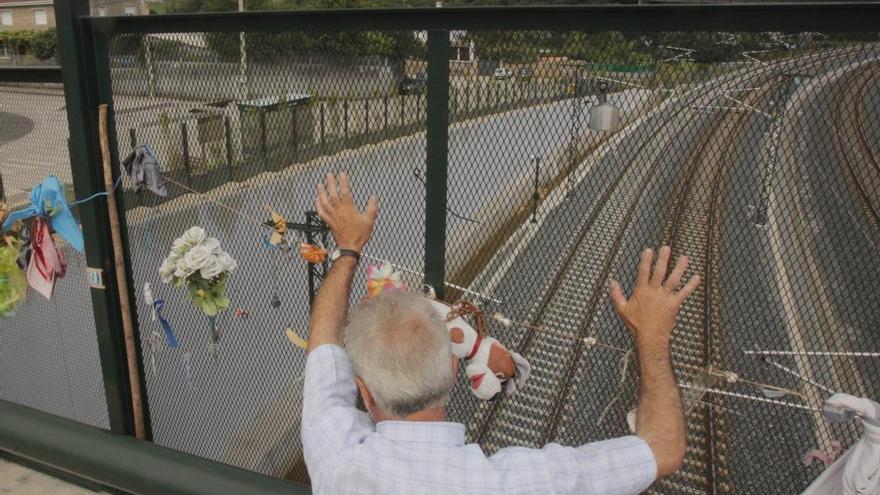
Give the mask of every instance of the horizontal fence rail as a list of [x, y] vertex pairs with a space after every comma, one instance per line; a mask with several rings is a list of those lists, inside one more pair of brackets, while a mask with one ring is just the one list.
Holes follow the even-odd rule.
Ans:
[[307, 487], [223, 465], [128, 437], [114, 434], [32, 409], [0, 401], [0, 448], [15, 454], [109, 487], [131, 493], [162, 495], [173, 494], [188, 495], [214, 495], [222, 493], [244, 493], [257, 495], [304, 494], [311, 493]]
[[836, 32], [870, 31], [875, 28], [872, 19], [880, 13], [880, 5], [868, 3], [811, 3], [800, 5], [769, 4], [660, 6], [638, 6], [630, 5], [608, 6], [502, 7], [456, 7], [397, 9], [348, 9], [313, 11], [286, 11], [196, 14], [173, 14], [144, 16], [88, 17], [87, 21], [97, 30], [107, 35], [119, 33], [158, 33], [191, 32], [195, 29], [205, 32], [240, 32], [324, 31], [439, 30], [508, 30], [653, 31], [741, 31], [746, 32], [832, 30]]
[[50, 66], [48, 67], [0, 67], [0, 83], [62, 83], [61, 67]]

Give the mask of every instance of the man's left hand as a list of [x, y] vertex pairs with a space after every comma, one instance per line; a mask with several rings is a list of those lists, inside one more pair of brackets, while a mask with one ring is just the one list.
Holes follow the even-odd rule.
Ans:
[[317, 190], [316, 209], [323, 221], [327, 223], [334, 237], [337, 247], [344, 249], [350, 249], [360, 253], [370, 237], [377, 217], [379, 199], [374, 196], [369, 199], [363, 214], [355, 203], [351, 191], [349, 179], [345, 172], [341, 172], [338, 176], [338, 180], [331, 172], [326, 175], [326, 183], [318, 183]]

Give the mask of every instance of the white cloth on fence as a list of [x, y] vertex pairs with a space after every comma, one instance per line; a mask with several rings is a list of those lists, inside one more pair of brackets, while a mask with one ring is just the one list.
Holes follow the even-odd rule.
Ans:
[[302, 421], [303, 450], [311, 479], [313, 493], [338, 495], [397, 494], [417, 495], [464, 494], [508, 495], [529, 494], [636, 494], [646, 489], [656, 478], [656, 461], [650, 448], [641, 438], [629, 436], [573, 447], [549, 444], [541, 449], [507, 447], [488, 458], [477, 444], [465, 444], [465, 426], [459, 423], [437, 422], [384, 421], [375, 426], [369, 416], [355, 407], [357, 390], [352, 369], [345, 351], [340, 346], [325, 344], [310, 352], [306, 364]]
[[824, 470], [802, 495], [873, 495], [880, 494], [880, 404], [867, 399], [841, 394], [835, 394], [825, 402], [860, 414], [864, 430], [862, 438], [842, 456]]

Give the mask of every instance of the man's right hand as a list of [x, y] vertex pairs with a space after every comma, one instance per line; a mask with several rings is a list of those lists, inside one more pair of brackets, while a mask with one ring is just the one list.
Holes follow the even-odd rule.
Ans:
[[370, 198], [363, 213], [360, 212], [354, 201], [348, 177], [344, 171], [338, 175], [338, 183], [333, 174], [328, 173], [326, 177], [326, 184], [318, 183], [317, 190], [316, 209], [323, 221], [327, 223], [334, 237], [337, 247], [356, 251], [360, 253], [370, 237], [378, 214], [378, 198], [374, 196]]
[[682, 466], [686, 450], [686, 438], [683, 408], [672, 367], [669, 345], [677, 314], [682, 304], [700, 283], [698, 274], [689, 280], [681, 290], [677, 290], [687, 267], [687, 258], [683, 256], [678, 259], [670, 277], [666, 278], [670, 249], [667, 245], [660, 249], [652, 275], [651, 266], [654, 256], [653, 250], [648, 249], [643, 252], [639, 264], [636, 285], [631, 297], [627, 299], [618, 282], [611, 281], [611, 295], [616, 311], [633, 334], [638, 352], [640, 369], [639, 399], [636, 416], [636, 434], [648, 444], [655, 456], [658, 477], [670, 475]]
[[654, 250], [646, 249], [642, 254], [638, 269], [637, 281], [632, 296], [627, 300], [618, 281], [611, 280], [610, 293], [616, 311], [633, 334], [637, 347], [667, 346], [671, 337], [678, 311], [683, 303], [700, 283], [700, 276], [696, 275], [689, 279], [681, 290], [677, 290], [688, 265], [687, 256], [680, 256], [668, 278], [666, 276], [671, 249], [667, 246], [661, 246], [652, 275], [651, 265], [654, 257]]

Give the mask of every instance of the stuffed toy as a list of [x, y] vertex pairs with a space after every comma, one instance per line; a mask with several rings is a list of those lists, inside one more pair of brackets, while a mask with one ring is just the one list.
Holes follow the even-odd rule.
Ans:
[[[497, 398], [502, 391], [511, 395], [524, 386], [530, 372], [530, 364], [519, 354], [508, 350], [502, 343], [485, 334], [485, 319], [481, 310], [470, 303], [463, 301], [451, 306], [436, 300], [431, 300], [432, 305], [446, 325], [450, 335], [453, 354], [465, 362], [465, 372], [470, 382], [472, 393], [480, 399], [491, 400]], [[476, 328], [464, 318], [469, 315], [473, 317]]]
[[[465, 301], [452, 305], [433, 299], [429, 299], [438, 315], [445, 324], [449, 332], [453, 354], [465, 362], [465, 373], [469, 380], [472, 393], [482, 400], [492, 400], [498, 397], [501, 392], [512, 394], [524, 386], [530, 372], [530, 364], [521, 355], [510, 351], [497, 340], [486, 335], [485, 326], [485, 318], [481, 310], [472, 304]], [[368, 297], [373, 297], [385, 291], [405, 290], [405, 286], [400, 280], [400, 275], [392, 271], [392, 267], [388, 262], [379, 267], [368, 267], [367, 277]], [[466, 317], [473, 318], [476, 328], [469, 323]]]

